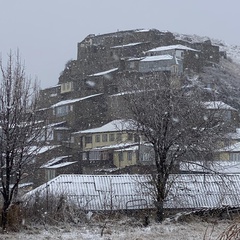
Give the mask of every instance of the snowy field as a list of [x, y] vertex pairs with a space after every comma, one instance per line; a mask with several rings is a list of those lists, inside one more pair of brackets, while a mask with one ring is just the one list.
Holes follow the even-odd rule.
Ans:
[[[18, 233], [9, 233], [5, 235], [0, 235], [0, 240], [5, 239], [44, 240], [69, 239], [84, 240], [95, 240], [99, 239], [106, 240], [142, 240], [146, 239], [150, 240], [154, 239], [175, 240], [213, 240], [217, 240], [219, 235], [232, 223], [226, 220], [213, 220], [209, 222], [203, 221], [200, 219], [195, 218], [190, 221], [180, 222], [175, 223], [165, 220], [162, 224], [150, 223], [150, 225], [146, 227], [142, 226], [141, 222], [129, 218], [129, 219], [115, 221], [103, 223], [92, 223], [81, 225], [76, 225], [72, 226], [68, 224], [56, 227], [57, 226], [38, 226], [30, 227]], [[104, 236], [101, 236], [102, 232]]]

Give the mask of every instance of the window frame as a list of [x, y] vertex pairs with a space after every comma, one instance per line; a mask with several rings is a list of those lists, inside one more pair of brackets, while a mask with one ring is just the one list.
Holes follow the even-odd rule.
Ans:
[[109, 134], [106, 133], [102, 134], [102, 142], [108, 142], [108, 135]]
[[109, 141], [111, 142], [115, 141], [115, 135], [116, 134], [112, 133], [110, 134], [109, 135]]
[[100, 134], [96, 134], [95, 137], [95, 142], [97, 143], [101, 142], [101, 135]]
[[132, 151], [128, 151], [127, 153], [127, 157], [128, 161], [132, 161], [133, 159], [133, 152]]

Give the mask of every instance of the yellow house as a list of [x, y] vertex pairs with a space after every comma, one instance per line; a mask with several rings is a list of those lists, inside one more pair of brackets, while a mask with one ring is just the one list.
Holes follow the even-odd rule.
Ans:
[[138, 164], [139, 158], [139, 147], [142, 140], [137, 133], [130, 121], [121, 119], [112, 121], [98, 128], [90, 129], [77, 132], [73, 134], [75, 142], [78, 142], [81, 147], [82, 157], [82, 161], [89, 162], [93, 164], [97, 164], [101, 161], [118, 168], [134, 165]]
[[239, 161], [240, 163], [240, 128], [236, 128], [235, 132], [231, 132], [227, 134], [226, 133], [226, 137], [224, 141], [220, 142], [219, 147], [220, 147], [215, 153], [215, 160], [228, 161]]
[[236, 142], [238, 143], [235, 143], [229, 146], [227, 146], [218, 150], [217, 153], [219, 160], [226, 161], [231, 161], [240, 162], [240, 142]]

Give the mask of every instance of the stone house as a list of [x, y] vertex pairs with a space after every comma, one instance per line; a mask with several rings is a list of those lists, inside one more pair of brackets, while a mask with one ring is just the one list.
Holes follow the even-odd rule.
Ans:
[[219, 63], [220, 57], [221, 55], [219, 50], [219, 46], [213, 45], [212, 44], [210, 40], [208, 40], [202, 43], [193, 43], [193, 48], [198, 49], [202, 54], [203, 62], [207, 65], [214, 63]]

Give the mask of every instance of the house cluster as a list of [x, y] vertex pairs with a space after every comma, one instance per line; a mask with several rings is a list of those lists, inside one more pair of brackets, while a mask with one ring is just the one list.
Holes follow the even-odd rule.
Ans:
[[[78, 43], [77, 59], [67, 62], [65, 68], [61, 74], [57, 85], [41, 90], [39, 105], [37, 113], [40, 119], [47, 119], [45, 123], [45, 133], [41, 140], [47, 141], [44, 151], [40, 152], [36, 157], [39, 167], [32, 180], [36, 186], [41, 184], [63, 173], [89, 174], [114, 173], [146, 173], [153, 166], [152, 149], [141, 136], [137, 135], [135, 130], [131, 127], [129, 122], [121, 118], [116, 110], [117, 106], [121, 101], [121, 82], [127, 79], [140, 79], [144, 77], [163, 76], [180, 78], [185, 74], [191, 72], [200, 72], [205, 65], [219, 62], [220, 56], [219, 47], [212, 45], [209, 41], [201, 43], [191, 43], [176, 39], [172, 33], [152, 30], [139, 30], [121, 31], [113, 33], [100, 35], [89, 35], [82, 42]], [[226, 120], [236, 119], [237, 110], [221, 102], [216, 102], [211, 107], [219, 110], [220, 104], [226, 113]], [[229, 149], [223, 148], [218, 158], [231, 159], [238, 159], [238, 155], [227, 155]], [[235, 142], [239, 140], [237, 132], [231, 135]]]

